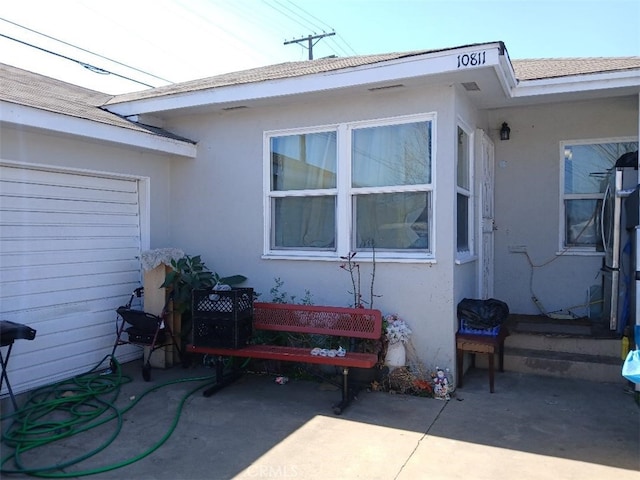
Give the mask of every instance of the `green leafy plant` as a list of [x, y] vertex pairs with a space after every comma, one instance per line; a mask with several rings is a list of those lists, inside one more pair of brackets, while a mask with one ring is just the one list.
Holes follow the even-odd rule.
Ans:
[[274, 278], [275, 286], [270, 289], [270, 293], [272, 297], [271, 303], [283, 303], [281, 304], [292, 303], [290, 304], [296, 303], [304, 305], [313, 305], [311, 290], [305, 289], [305, 294], [299, 302], [296, 302], [296, 295], [289, 295], [288, 292], [281, 290], [285, 282], [278, 277]]
[[185, 255], [184, 257], [176, 261], [172, 259], [171, 264], [172, 270], [167, 272], [164, 282], [160, 288], [168, 288], [173, 301], [173, 311], [179, 313], [184, 316], [190, 314], [191, 306], [191, 299], [193, 290], [211, 288], [218, 284], [223, 284], [231, 286], [239, 284], [247, 280], [246, 276], [240, 275], [235, 275], [226, 277], [222, 277], [208, 268], [202, 260], [200, 256], [193, 256]]

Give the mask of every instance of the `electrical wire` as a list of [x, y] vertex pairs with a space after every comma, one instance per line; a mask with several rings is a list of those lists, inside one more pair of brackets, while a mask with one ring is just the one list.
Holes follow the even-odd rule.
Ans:
[[[548, 316], [549, 312], [544, 311], [538, 298], [534, 290], [534, 279], [535, 269], [545, 267], [558, 259], [571, 250], [569, 246], [565, 246], [563, 250], [547, 260], [539, 264], [535, 264], [527, 251], [522, 252], [525, 256], [529, 265], [529, 287], [531, 298], [543, 315]], [[597, 214], [596, 209], [576, 236], [574, 240], [578, 240], [585, 232], [589, 226], [595, 222]], [[571, 309], [582, 307], [586, 307], [597, 302], [588, 302], [581, 305], [576, 305], [563, 309], [568, 311]]]
[[[271, 3], [265, 2], [265, 4], [282, 15], [283, 15], [299, 25], [305, 30], [309, 28], [310, 23], [305, 24], [301, 22], [306, 20], [302, 18], [298, 15], [293, 12], [285, 6], [281, 5], [277, 0], [274, 0], [275, 3], [281, 7], [281, 8], [276, 7], [275, 5]], [[292, 16], [284, 11], [280, 9], [282, 8], [292, 13]], [[313, 24], [311, 29], [313, 31]], [[312, 32], [315, 34], [318, 32]]]
[[169, 80], [129, 65], [123, 63], [75, 45], [51, 36], [25, 26], [4, 18], [0, 17], [1, 20], [28, 31], [63, 44], [84, 52], [109, 61], [124, 67], [168, 83], [176, 83]]
[[[340, 35], [336, 35], [336, 36], [329, 37], [327, 38], [329, 42], [333, 43], [337, 49], [341, 51], [346, 57], [350, 56], [355, 55], [357, 56], [358, 54]], [[337, 42], [336, 37], [347, 45], [348, 48], [353, 52], [349, 52]]]
[[[352, 54], [357, 56], [358, 54], [358, 52], [340, 35], [336, 35], [337, 39], [341, 41], [351, 50]], [[349, 54], [346, 55], [349, 56]]]
[[[151, 454], [166, 442], [176, 428], [184, 405], [189, 396], [214, 381], [216, 375], [191, 378], [185, 378], [159, 384], [147, 390], [124, 408], [119, 408], [115, 405], [121, 386], [132, 381], [130, 377], [123, 375], [120, 365], [110, 354], [88, 373], [48, 386], [33, 391], [23, 407], [10, 415], [2, 417], [2, 421], [14, 417], [12, 422], [2, 436], [3, 443], [13, 450], [0, 461], [0, 474], [25, 474], [46, 478], [74, 478], [102, 473], [127, 466]], [[99, 454], [115, 441], [123, 426], [124, 414], [133, 409], [146, 395], [169, 385], [195, 381], [199, 384], [184, 394], [177, 407], [173, 420], [166, 433], [153, 445], [142, 452], [109, 465], [80, 471], [68, 471], [64, 470]], [[113, 431], [100, 445], [74, 458], [51, 465], [28, 466], [24, 455], [49, 446], [55, 447], [55, 442], [86, 432], [110, 422], [116, 422]], [[99, 373], [98, 368], [109, 357], [112, 368], [112, 373]]]
[[[273, 0], [280, 8], [277, 7], [273, 4], [266, 2], [264, 3], [277, 12], [283, 15], [304, 28], [305, 29], [310, 29], [315, 36], [318, 33], [314, 30], [319, 26], [313, 23], [303, 17], [299, 14], [295, 12], [290, 8], [277, 0]], [[336, 50], [329, 47], [335, 56], [337, 54]], [[324, 30], [320, 28], [317, 29], [324, 32]], [[291, 16], [289, 13], [286, 12], [291, 12]]]
[[[251, 51], [259, 51], [263, 56], [272, 57], [268, 50], [262, 49], [260, 46], [250, 42], [245, 35], [236, 33], [232, 28], [227, 28], [221, 23], [217, 23], [213, 21], [207, 16], [196, 10], [195, 10], [183, 2], [176, 0], [176, 5], [192, 16], [197, 18], [201, 21], [221, 31], [225, 34], [243, 44]], [[243, 20], [246, 19], [242, 15]]]
[[[339, 35], [337, 35], [338, 39], [344, 43], [351, 51], [352, 53], [347, 52], [333, 37], [326, 38], [339, 50], [346, 56], [355, 55], [359, 55], [346, 40]], [[335, 33], [335, 29], [325, 22], [300, 6], [289, 0], [283, 0], [299, 10], [309, 17], [327, 27], [328, 30]], [[303, 19], [303, 16], [286, 7], [276, 0], [273, 0], [284, 8]], [[325, 28], [306, 19], [311, 25], [326, 33]]]
[[0, 33], [0, 37], [2, 37], [24, 45], [67, 60], [74, 62], [95, 73], [107, 75], [111, 75], [146, 86], [151, 88], [155, 88], [154, 86], [131, 78], [90, 64], [52, 51], [9, 36], [4, 34]]
[[[333, 31], [334, 29], [325, 22], [320, 19], [309, 12], [300, 6], [296, 4], [290, 0], [284, 0], [295, 8], [301, 11], [313, 19], [325, 25], [329, 30]], [[324, 32], [325, 32], [324, 28], [318, 28], [320, 29]], [[293, 10], [288, 9], [291, 11]]]

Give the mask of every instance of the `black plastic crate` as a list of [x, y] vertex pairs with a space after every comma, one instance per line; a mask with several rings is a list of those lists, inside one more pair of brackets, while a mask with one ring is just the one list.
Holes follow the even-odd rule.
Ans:
[[253, 288], [234, 288], [226, 291], [210, 290], [194, 290], [192, 300], [192, 319], [193, 323], [192, 336], [192, 344], [196, 346], [207, 347], [239, 348], [247, 344], [252, 335], [253, 313]]

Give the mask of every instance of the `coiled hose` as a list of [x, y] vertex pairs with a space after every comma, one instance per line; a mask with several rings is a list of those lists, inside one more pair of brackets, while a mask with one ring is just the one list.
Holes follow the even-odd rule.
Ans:
[[[12, 451], [1, 459], [0, 474], [20, 473], [43, 478], [70, 478], [97, 474], [117, 469], [131, 464], [151, 454], [166, 442], [176, 428], [185, 402], [191, 395], [214, 381], [216, 376], [205, 376], [180, 379], [159, 384], [148, 389], [123, 408], [118, 408], [115, 404], [122, 386], [133, 380], [122, 372], [121, 367], [115, 358], [109, 355], [90, 371], [70, 379], [34, 390], [23, 407], [14, 413], [2, 417], [2, 421], [14, 418], [2, 436], [3, 445]], [[197, 386], [187, 392], [179, 402], [173, 420], [166, 433], [148, 449], [131, 457], [113, 464], [93, 469], [67, 472], [62, 470], [96, 455], [105, 449], [116, 439], [122, 428], [124, 414], [135, 407], [147, 394], [167, 386], [187, 382], [198, 382]], [[74, 458], [52, 465], [27, 465], [22, 456], [28, 452], [51, 445], [55, 442], [95, 428], [109, 422], [115, 422], [115, 429], [101, 445]], [[111, 373], [98, 372], [99, 367], [106, 359], [110, 359]]]

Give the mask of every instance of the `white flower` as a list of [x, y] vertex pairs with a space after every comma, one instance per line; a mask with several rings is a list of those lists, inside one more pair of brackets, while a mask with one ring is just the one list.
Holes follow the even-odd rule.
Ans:
[[404, 320], [400, 319], [397, 314], [391, 314], [384, 317], [386, 324], [385, 334], [389, 342], [392, 343], [400, 342], [407, 343], [412, 332]]

